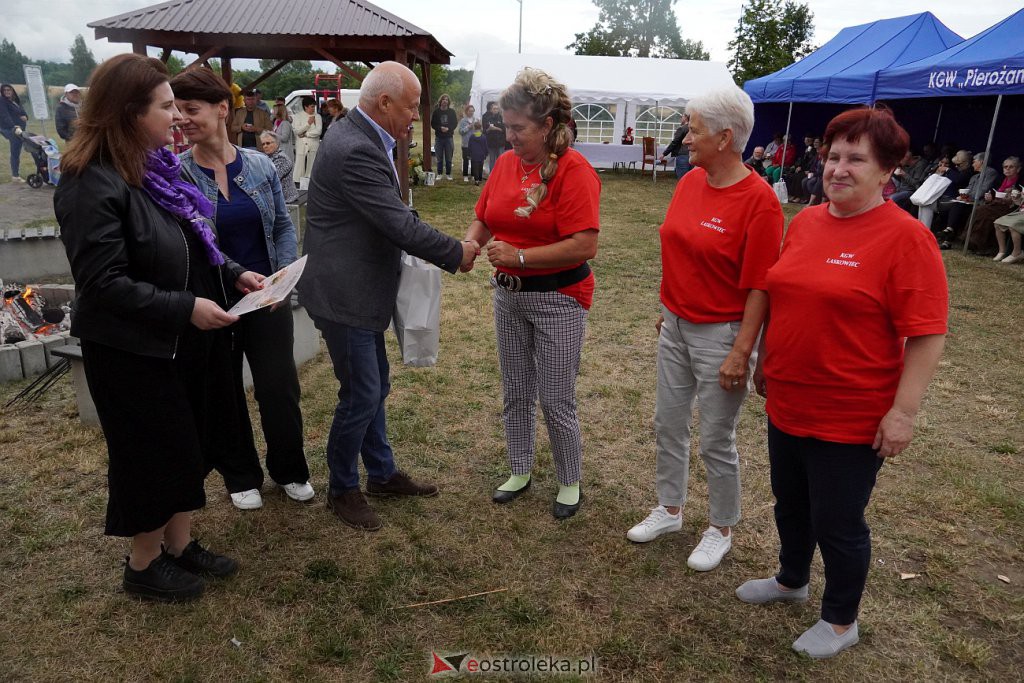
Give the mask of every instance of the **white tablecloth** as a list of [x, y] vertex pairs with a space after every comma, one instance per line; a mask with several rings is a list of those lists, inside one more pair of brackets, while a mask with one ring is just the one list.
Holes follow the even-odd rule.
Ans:
[[594, 167], [610, 167], [615, 163], [627, 164], [634, 161], [639, 168], [642, 161], [642, 144], [627, 145], [594, 143], [578, 143], [573, 147], [584, 156]]

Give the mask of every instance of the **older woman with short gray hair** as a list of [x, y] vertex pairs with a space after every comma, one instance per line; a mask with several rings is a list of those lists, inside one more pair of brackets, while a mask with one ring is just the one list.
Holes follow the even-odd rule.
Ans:
[[732, 546], [732, 527], [740, 520], [740, 472], [734, 433], [754, 363], [755, 349], [768, 306], [764, 274], [778, 260], [784, 220], [781, 207], [771, 187], [741, 159], [755, 121], [752, 101], [740, 88], [732, 87], [692, 99], [687, 107], [690, 128], [685, 140], [694, 169], [680, 179], [660, 230], [663, 273], [661, 287], [662, 314], [658, 321], [657, 389], [655, 413], [657, 505], [646, 518], [627, 532], [627, 539], [641, 543], [681, 529], [689, 476], [690, 426], [694, 401], [700, 402], [700, 453], [706, 468], [711, 523], [686, 563], [699, 572], [715, 569]]
[[293, 203], [297, 200], [298, 194], [292, 173], [294, 164], [284, 153], [280, 146], [280, 139], [276, 133], [269, 131], [264, 131], [259, 138], [260, 149], [270, 158], [274, 165], [281, 184], [285, 203]]

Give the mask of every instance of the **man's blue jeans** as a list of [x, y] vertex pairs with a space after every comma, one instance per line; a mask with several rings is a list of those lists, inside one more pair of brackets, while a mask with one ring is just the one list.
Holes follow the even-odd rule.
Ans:
[[385, 400], [390, 390], [389, 369], [383, 333], [350, 326], [314, 317], [315, 325], [322, 333], [332, 360], [335, 375], [339, 381], [338, 402], [327, 442], [326, 456], [330, 474], [329, 493], [334, 496], [359, 488], [358, 460], [361, 453], [369, 480], [386, 483], [395, 473], [393, 453], [386, 435]]
[[678, 179], [683, 177], [692, 167], [689, 161], [689, 153], [682, 155], [675, 156], [675, 174]]

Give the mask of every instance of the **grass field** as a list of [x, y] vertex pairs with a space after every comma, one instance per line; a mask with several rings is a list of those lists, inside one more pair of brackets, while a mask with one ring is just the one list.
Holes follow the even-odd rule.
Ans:
[[[386, 525], [378, 534], [361, 534], [338, 523], [324, 508], [324, 446], [337, 388], [324, 354], [301, 370], [308, 456], [318, 494], [314, 504], [299, 506], [267, 488], [263, 510], [241, 514], [232, 507], [216, 474], [207, 481], [208, 505], [195, 516], [195, 531], [205, 544], [240, 558], [243, 570], [235, 579], [212, 585], [201, 602], [183, 606], [144, 605], [122, 594], [119, 585], [125, 542], [101, 535], [106, 493], [104, 443], [99, 432], [79, 426], [70, 383], [61, 383], [42, 403], [0, 416], [0, 680], [247, 680], [402, 681], [427, 679], [432, 651], [598, 657], [601, 681], [718, 680], [1019, 680], [1024, 666], [1024, 522], [1022, 314], [1023, 269], [946, 251], [952, 301], [948, 350], [924, 403], [913, 446], [884, 467], [868, 515], [874, 531], [874, 556], [861, 616], [861, 645], [830, 662], [800, 660], [790, 649], [791, 640], [816, 620], [821, 590], [820, 563], [812, 580], [812, 600], [805, 605], [757, 608], [740, 603], [732, 593], [746, 578], [768, 576], [776, 567], [777, 539], [771, 512], [763, 402], [753, 395], [744, 408], [738, 435], [742, 460], [744, 513], [732, 552], [717, 571], [697, 575], [684, 562], [707, 522], [703, 464], [695, 457], [683, 532], [641, 547], [625, 541], [624, 532], [654, 505], [653, 413], [659, 248], [656, 232], [674, 184], [604, 174], [601, 245], [593, 266], [598, 283], [577, 390], [585, 441], [584, 506], [576, 518], [557, 524], [549, 514], [556, 483], [543, 433], [533, 490], [511, 506], [495, 507], [488, 498], [506, 470], [500, 420], [500, 388], [486, 269], [444, 278], [441, 354], [435, 369], [404, 368], [391, 339], [393, 387], [389, 402], [390, 436], [401, 466], [443, 488], [436, 499], [374, 502]], [[461, 237], [479, 190], [456, 182], [416, 191], [416, 205], [425, 219]], [[425, 607], [407, 605], [502, 589], [489, 595]], [[25, 383], [0, 387], [1, 404]]]

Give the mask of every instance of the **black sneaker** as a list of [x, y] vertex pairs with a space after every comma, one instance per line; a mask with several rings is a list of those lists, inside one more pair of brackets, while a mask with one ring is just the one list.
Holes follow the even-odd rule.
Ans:
[[136, 570], [131, 567], [126, 559], [124, 571], [123, 584], [125, 592], [147, 599], [169, 602], [184, 602], [194, 600], [201, 596], [206, 585], [202, 578], [184, 569], [173, 561], [172, 557], [164, 551], [143, 570]]
[[236, 560], [226, 556], [217, 554], [203, 548], [197, 541], [193, 540], [185, 548], [180, 556], [176, 557], [168, 555], [174, 563], [183, 569], [199, 576], [214, 578], [226, 578], [236, 573], [239, 566]]

